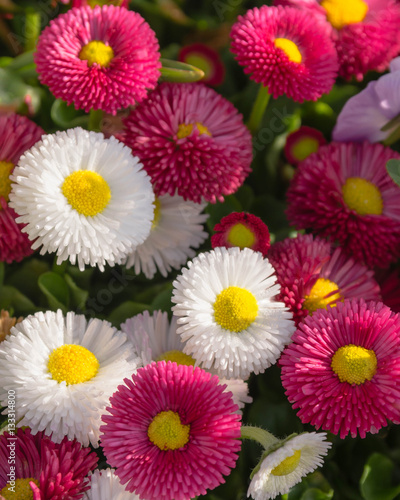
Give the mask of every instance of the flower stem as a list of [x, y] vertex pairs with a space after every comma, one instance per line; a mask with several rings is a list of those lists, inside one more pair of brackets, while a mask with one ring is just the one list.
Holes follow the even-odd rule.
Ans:
[[262, 445], [266, 449], [280, 441], [272, 434], [265, 430], [258, 427], [246, 426], [241, 426], [241, 439], [250, 439], [255, 441]]
[[26, 13], [25, 20], [25, 28], [24, 32], [25, 40], [25, 46], [24, 48], [26, 52], [31, 51], [35, 48], [37, 40], [41, 30], [41, 14], [33, 9], [28, 9]]
[[97, 132], [101, 131], [101, 124], [103, 117], [103, 111], [101, 110], [95, 110], [91, 109], [89, 113], [89, 120], [88, 127], [90, 131], [94, 131]]
[[268, 87], [264, 87], [263, 85], [260, 85], [257, 96], [252, 109], [247, 125], [250, 131], [254, 135], [259, 128], [266, 109], [271, 95], [268, 91]]

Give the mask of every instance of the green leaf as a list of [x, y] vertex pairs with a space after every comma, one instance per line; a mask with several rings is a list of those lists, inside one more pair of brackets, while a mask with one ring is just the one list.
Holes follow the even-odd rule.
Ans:
[[73, 279], [69, 274], [64, 274], [64, 278], [69, 288], [70, 294], [71, 296], [71, 300], [73, 307], [80, 310], [84, 310], [86, 301], [88, 300], [89, 292], [78, 287]]
[[400, 493], [400, 485], [392, 486], [392, 473], [394, 466], [394, 464], [391, 459], [384, 455], [379, 453], [373, 453], [369, 458], [365, 466], [360, 482], [360, 488], [362, 495], [365, 500], [394, 500]]
[[39, 109], [42, 95], [43, 95], [43, 90], [26, 84], [20, 76], [14, 71], [9, 68], [0, 67], [0, 105], [5, 106], [11, 106], [21, 112], [26, 106], [25, 100], [28, 96], [34, 113]]
[[332, 490], [328, 491], [330, 492], [325, 492], [317, 488], [308, 488], [301, 497], [300, 500], [331, 500], [333, 497], [334, 491]]
[[64, 278], [55, 272], [46, 272], [39, 277], [38, 284], [42, 292], [43, 292], [47, 299], [49, 307], [53, 310], [61, 309], [64, 314], [69, 310], [70, 295], [68, 286]]
[[152, 308], [146, 304], [137, 303], [132, 301], [125, 301], [119, 306], [114, 309], [109, 315], [107, 319], [116, 327], [119, 328], [121, 324], [127, 319], [131, 317], [141, 313], [146, 310], [150, 310], [152, 313]]
[[397, 185], [400, 186], [400, 160], [394, 159], [390, 159], [386, 164], [386, 168], [390, 176]]
[[53, 104], [50, 111], [51, 117], [55, 124], [65, 129], [79, 126], [87, 128], [89, 120], [89, 115], [88, 115], [76, 110], [73, 105], [68, 106], [65, 102], [60, 99], [56, 99]]
[[163, 58], [161, 58], [162, 65], [161, 72], [161, 77], [162, 81], [175, 82], [183, 83], [186, 82], [195, 82], [201, 80], [204, 76], [204, 72], [200, 69], [188, 64]]
[[11, 315], [15, 313], [17, 315], [27, 315], [36, 312], [37, 309], [31, 300], [20, 292], [13, 286], [3, 286], [0, 291], [0, 309], [4, 309], [10, 311]]

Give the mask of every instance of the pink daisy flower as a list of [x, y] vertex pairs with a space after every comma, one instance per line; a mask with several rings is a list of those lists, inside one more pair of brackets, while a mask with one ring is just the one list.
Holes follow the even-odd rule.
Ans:
[[177, 194], [198, 204], [203, 200], [211, 202], [222, 201], [224, 196], [235, 192], [242, 184], [249, 173], [252, 156], [252, 139], [240, 115], [232, 104], [212, 89], [200, 83], [163, 83], [149, 95], [148, 99], [134, 109], [125, 121], [126, 128], [123, 140], [140, 159], [151, 178], [156, 195]]
[[374, 272], [362, 264], [344, 254], [340, 248], [332, 249], [330, 243], [323, 239], [310, 235], [299, 235], [295, 238], [288, 238], [271, 246], [268, 257], [275, 269], [281, 291], [276, 299], [284, 302], [286, 306], [290, 309], [297, 324], [306, 316], [313, 313], [318, 309], [336, 305], [338, 301], [348, 299], [381, 300], [379, 284], [374, 280]]
[[400, 53], [400, 38], [399, 34], [400, 14], [400, 5], [394, 0], [275, 0], [275, 5], [293, 6], [299, 8], [308, 15], [312, 14], [323, 20], [327, 20], [331, 25], [331, 37], [337, 50], [339, 61], [339, 75], [350, 80], [353, 76], [360, 82], [368, 71], [383, 71], [387, 69], [391, 60]]
[[244, 67], [244, 72], [251, 75], [250, 78], [267, 87], [270, 94], [275, 98], [282, 95], [286, 95], [299, 103], [308, 100], [317, 100], [321, 95], [330, 91], [336, 79], [338, 68], [337, 54], [329, 35], [329, 30], [325, 23], [319, 22], [308, 12], [302, 12], [295, 8], [262, 6], [248, 11], [244, 16], [240, 16], [231, 31], [231, 49], [240, 65]]
[[270, 234], [267, 225], [258, 217], [249, 213], [239, 212], [234, 212], [224, 217], [223, 217], [219, 223], [215, 225], [214, 229], [215, 233], [211, 237], [212, 248], [221, 247], [229, 248], [232, 247], [238, 247], [242, 249], [248, 247], [255, 251], [260, 252], [265, 256], [270, 248]]
[[223, 82], [225, 75], [225, 68], [219, 53], [211, 47], [208, 46], [201, 43], [196, 43], [182, 47], [178, 55], [179, 61], [192, 65], [204, 71], [204, 77], [202, 78], [202, 82], [213, 87], [219, 85]]
[[89, 7], [74, 8], [52, 20], [49, 26], [45, 28], [39, 38], [34, 58], [41, 83], [47, 85], [56, 98], [62, 99], [69, 104], [73, 103], [76, 109], [83, 109], [87, 112], [92, 109], [100, 109], [108, 113], [116, 114], [117, 110], [137, 103], [146, 97], [149, 89], [154, 88], [160, 75], [160, 57], [158, 43], [154, 32], [139, 14], [113, 5], [106, 5], [101, 8], [97, 6], [93, 9]]
[[224, 387], [219, 384], [218, 378], [199, 368], [161, 361], [141, 368], [132, 376], [132, 380], [125, 379], [125, 386], [121, 385], [110, 399], [111, 407], [107, 409], [112, 414], [103, 416], [102, 445], [108, 463], [116, 469], [116, 474], [129, 492], [133, 492], [148, 500], [170, 499], [187, 500], [214, 488], [225, 481], [222, 475], [227, 475], [235, 465], [240, 447], [240, 417], [229, 393], [224, 393]]
[[318, 150], [320, 146], [326, 144], [326, 140], [322, 133], [318, 130], [307, 126], [301, 126], [299, 129], [288, 134], [284, 149], [284, 153], [287, 160], [291, 165], [296, 165], [302, 161], [310, 155]]
[[8, 263], [21, 261], [23, 258], [32, 254], [31, 242], [26, 234], [21, 232], [25, 224], [17, 224], [15, 220], [17, 215], [12, 208], [8, 206], [9, 196], [12, 183], [9, 177], [22, 154], [36, 143], [41, 137], [44, 132], [41, 128], [27, 118], [16, 114], [9, 114], [7, 115], [0, 115], [0, 261], [4, 261]]
[[310, 228], [317, 234], [339, 242], [340, 246], [356, 260], [364, 261], [369, 267], [375, 266], [384, 267], [400, 256], [400, 206], [399, 201], [400, 189], [389, 176], [385, 167], [388, 160], [392, 158], [400, 159], [400, 154], [380, 144], [366, 143], [334, 143], [324, 146], [303, 161], [298, 168], [287, 193], [288, 206], [287, 215], [290, 222], [298, 229]]
[[[29, 428], [19, 428], [12, 435], [7, 432], [0, 436], [0, 497], [11, 498], [33, 498], [33, 500], [46, 500], [77, 499], [81, 498], [84, 491], [89, 490], [89, 481], [86, 477], [90, 471], [94, 470], [98, 461], [97, 455], [88, 448], [84, 448], [76, 440], [70, 441], [65, 437], [61, 443], [56, 444], [41, 432], [33, 436]], [[15, 494], [9, 491], [10, 472], [14, 472], [15, 479]], [[11, 450], [15, 453], [14, 458], [13, 470], [10, 469], [10, 454]]]
[[316, 427], [331, 431], [343, 438], [349, 433], [355, 438], [358, 432], [363, 439], [367, 432], [376, 433], [391, 420], [396, 423], [400, 423], [400, 407], [398, 403], [400, 396], [400, 318], [382, 303], [347, 300], [333, 308], [318, 310], [301, 323], [292, 338], [292, 344], [287, 347], [281, 356], [280, 363], [282, 367], [282, 382], [289, 400], [295, 408], [299, 408], [298, 415], [303, 423], [310, 423]]

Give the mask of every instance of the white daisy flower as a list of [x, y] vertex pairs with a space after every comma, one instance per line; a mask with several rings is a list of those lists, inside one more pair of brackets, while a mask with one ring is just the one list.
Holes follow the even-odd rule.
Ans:
[[21, 230], [27, 233], [34, 249], [41, 247], [40, 254], [56, 252], [58, 264], [67, 259], [73, 264], [77, 262], [82, 271], [87, 264], [104, 269], [105, 262], [112, 266], [122, 261], [134, 247], [141, 244], [150, 232], [154, 209], [154, 195], [150, 180], [138, 158], [133, 156], [130, 149], [113, 137], [105, 139], [102, 133], [89, 132], [79, 127], [45, 136], [21, 157], [11, 176], [13, 186], [10, 195], [10, 205], [18, 214], [17, 222], [27, 225]]
[[[185, 344], [177, 333], [177, 318], [173, 316], [170, 323], [167, 312], [155, 311], [151, 316], [148, 311], [144, 312], [126, 320], [121, 326], [121, 330], [126, 333], [128, 338], [133, 344], [135, 350], [141, 358], [144, 366], [154, 361], [172, 361], [178, 364], [190, 365], [195, 366], [195, 360], [190, 356], [183, 352]], [[233, 400], [242, 410], [246, 403], [251, 403], [252, 399], [248, 394], [248, 384], [240, 379], [230, 379], [220, 378], [220, 384], [227, 386], [224, 392], [231, 392]]]
[[83, 500], [139, 500], [139, 496], [133, 493], [128, 492], [120, 482], [119, 478], [115, 474], [113, 469], [98, 470], [97, 468], [90, 476], [90, 489], [84, 493]]
[[129, 377], [137, 367], [139, 362], [131, 343], [127, 341], [126, 335], [115, 328], [108, 322], [97, 319], [86, 320], [84, 316], [69, 312], [65, 318], [60, 310], [56, 312], [39, 312], [27, 318], [12, 328], [10, 335], [0, 345], [0, 406], [7, 407], [8, 390], [15, 390], [16, 402], [15, 411], [19, 426], [29, 426], [34, 434], [41, 430], [52, 437], [53, 441], [60, 442], [65, 435], [70, 439], [76, 439], [85, 446], [90, 443], [97, 448], [99, 439], [100, 416], [104, 413], [110, 397], [125, 377]]
[[303, 477], [323, 465], [323, 461], [322, 457], [326, 455], [331, 445], [326, 439], [326, 433], [318, 433], [312, 432], [290, 437], [286, 440], [280, 443], [278, 448], [268, 454], [257, 468], [249, 486], [247, 494], [256, 500], [266, 500], [273, 499], [280, 494], [288, 493], [293, 486], [301, 481]]
[[258, 374], [277, 361], [285, 345], [289, 343], [295, 328], [291, 314], [282, 302], [274, 300], [280, 289], [272, 266], [267, 259], [263, 259], [262, 254], [247, 248], [241, 250], [237, 247], [231, 248], [218, 247], [211, 251], [200, 254], [183, 269], [181, 274], [173, 283], [174, 288], [172, 300], [176, 305], [172, 308], [175, 316], [179, 316], [177, 333], [186, 341], [184, 352], [193, 356], [201, 368], [213, 370], [221, 377], [247, 379], [252, 372]]
[[208, 236], [202, 227], [209, 215], [200, 213], [205, 209], [206, 203], [200, 204], [185, 200], [180, 196], [163, 195], [155, 198], [155, 210], [152, 228], [149, 236], [142, 244], [136, 247], [128, 257], [126, 264], [127, 269], [134, 267], [136, 275], [142, 271], [148, 279], [152, 279], [158, 269], [165, 278], [172, 268], [179, 269], [188, 259], [195, 256], [194, 248], [198, 248]]

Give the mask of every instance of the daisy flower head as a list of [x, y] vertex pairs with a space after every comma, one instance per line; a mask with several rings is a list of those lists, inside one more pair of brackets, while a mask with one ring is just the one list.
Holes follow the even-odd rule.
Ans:
[[361, 142], [365, 140], [373, 143], [391, 139], [396, 132], [399, 126], [400, 102], [398, 98], [398, 89], [400, 85], [400, 56], [390, 62], [390, 72], [382, 76], [378, 79], [368, 83], [367, 87], [349, 99], [347, 101], [339, 114], [332, 136], [335, 141], [353, 142]]
[[339, 76], [349, 80], [353, 77], [360, 81], [368, 71], [384, 71], [388, 66], [390, 62], [400, 51], [400, 39], [398, 31], [400, 20], [400, 5], [394, 0], [352, 0], [348, 1], [340, 0], [275, 0], [274, 4], [279, 4], [287, 6], [294, 6], [309, 14], [316, 16], [330, 24], [331, 28], [331, 36], [338, 54], [339, 64]]
[[242, 117], [231, 103], [212, 89], [200, 83], [165, 83], [158, 86], [145, 101], [132, 110], [125, 122], [125, 132], [123, 140], [142, 161], [145, 169], [151, 177], [156, 196], [177, 194], [188, 200], [198, 203], [205, 201], [211, 202], [222, 201], [224, 196], [234, 193], [242, 184], [249, 173], [252, 156], [252, 141], [250, 133], [244, 124]]
[[280, 289], [272, 265], [258, 252], [248, 249], [218, 247], [211, 251], [199, 254], [182, 272], [173, 283], [173, 312], [178, 318], [178, 332], [185, 343], [184, 352], [192, 356], [204, 369], [211, 370], [222, 377], [247, 379], [252, 372], [258, 374], [276, 362], [295, 329], [291, 314], [281, 301], [274, 300]]
[[10, 176], [21, 155], [38, 141], [44, 132], [40, 127], [26, 117], [15, 114], [8, 114], [4, 115], [0, 115], [0, 261], [4, 261], [10, 263], [14, 261], [19, 262], [24, 258], [32, 254], [31, 242], [26, 234], [22, 232], [23, 224], [18, 224], [15, 220], [17, 216], [12, 208], [8, 204], [12, 183]]
[[124, 144], [112, 137], [105, 139], [102, 133], [89, 132], [78, 128], [43, 136], [41, 141], [23, 155], [11, 178], [14, 183], [10, 197], [10, 204], [19, 216], [18, 221], [27, 225], [23, 229], [34, 242], [32, 248], [41, 248], [40, 254], [56, 252], [58, 264], [68, 259], [73, 264], [77, 263], [82, 271], [85, 265], [97, 266], [103, 271], [106, 263], [112, 266], [122, 261], [136, 245], [140, 245], [150, 233], [154, 209], [154, 196], [150, 180], [139, 161]]
[[217, 377], [199, 368], [163, 361], [143, 366], [129, 379], [125, 379], [125, 385], [121, 385], [110, 399], [109, 415], [104, 415], [101, 442], [108, 463], [116, 469], [116, 474], [129, 491], [149, 500], [167, 499], [186, 500], [202, 494], [224, 482], [224, 478], [235, 465], [240, 447], [240, 417], [229, 393], [225, 393]]
[[323, 22], [319, 22], [308, 12], [302, 12], [295, 8], [264, 6], [247, 11], [244, 16], [240, 16], [231, 31], [231, 51], [235, 54], [237, 62], [244, 67], [245, 74], [250, 74], [250, 78], [268, 88], [269, 93], [275, 98], [282, 95], [286, 95], [295, 101], [300, 102], [311, 100], [317, 100], [321, 95], [330, 91], [336, 79], [338, 68], [337, 54], [329, 35], [329, 31]]
[[308, 234], [286, 239], [271, 246], [268, 257], [275, 269], [281, 289], [278, 298], [286, 304], [292, 313], [297, 325], [306, 316], [321, 308], [334, 307], [337, 302], [345, 299], [362, 298], [366, 300], [381, 300], [380, 288], [374, 277], [374, 272], [361, 263], [346, 255], [340, 248], [332, 249], [329, 242], [321, 238]]
[[96, 469], [90, 476], [90, 489], [84, 493], [83, 500], [139, 500], [139, 496], [127, 491], [123, 485], [121, 484], [119, 479], [115, 474], [115, 469], [106, 469], [102, 470]]
[[326, 433], [318, 433], [312, 432], [292, 436], [275, 444], [264, 454], [261, 462], [256, 468], [252, 475], [247, 494], [255, 500], [267, 500], [276, 498], [278, 495], [288, 493], [293, 486], [301, 481], [303, 477], [312, 472], [317, 468], [323, 465], [323, 458], [327, 453], [331, 445], [326, 439]]
[[204, 72], [204, 77], [202, 78], [202, 82], [211, 86], [218, 86], [223, 82], [225, 75], [225, 68], [222, 60], [218, 52], [210, 46], [200, 43], [196, 43], [182, 47], [178, 55], [178, 60], [185, 63], [192, 65], [200, 69]]
[[[179, 365], [195, 366], [195, 359], [191, 356], [183, 352], [185, 344], [177, 333], [177, 317], [173, 315], [171, 321], [169, 321], [167, 312], [155, 311], [151, 316], [148, 311], [144, 312], [126, 320], [121, 326], [121, 330], [126, 333], [128, 338], [133, 344], [134, 349], [138, 354], [144, 365], [148, 364], [154, 361], [170, 361], [175, 362]], [[246, 403], [251, 403], [252, 399], [249, 395], [248, 384], [240, 379], [232, 379], [220, 378], [220, 384], [226, 387], [224, 392], [231, 392], [234, 403], [238, 405], [239, 409], [243, 409]]]
[[[0, 437], [0, 497], [6, 500], [23, 499], [58, 500], [62, 498], [75, 499], [81, 498], [84, 491], [88, 489], [88, 480], [86, 476], [97, 466], [98, 456], [88, 448], [84, 448], [75, 440], [69, 440], [65, 438], [58, 444], [54, 443], [49, 437], [40, 432], [33, 436], [29, 428], [21, 429], [19, 428], [11, 433], [5, 432]], [[10, 489], [10, 452], [13, 451], [15, 481], [14, 490]]]
[[0, 405], [6, 408], [8, 390], [14, 390], [17, 402], [15, 414], [20, 426], [29, 426], [33, 433], [43, 431], [56, 442], [61, 442], [65, 435], [70, 439], [76, 439], [86, 447], [89, 443], [98, 447], [100, 418], [111, 395], [122, 380], [136, 369], [136, 355], [125, 334], [117, 330], [109, 322], [96, 319], [86, 320], [84, 316], [70, 312], [64, 317], [60, 310], [56, 312], [40, 312], [26, 318], [12, 329], [11, 333], [0, 345], [0, 376], [3, 384], [0, 390]]
[[166, 194], [155, 198], [155, 207], [151, 230], [149, 235], [143, 243], [135, 247], [126, 260], [126, 268], [134, 268], [136, 274], [143, 272], [146, 277], [152, 279], [158, 270], [165, 278], [172, 269], [180, 269], [182, 265], [186, 263], [187, 259], [194, 257], [195, 251], [206, 239], [208, 235], [203, 226], [209, 215], [203, 213], [206, 203], [195, 203], [189, 200], [185, 200], [179, 195], [170, 196]]
[[366, 142], [361, 144], [357, 143], [333, 143], [321, 147], [318, 151], [301, 162], [287, 192], [288, 207], [286, 212], [290, 223], [298, 229], [311, 228], [314, 233], [338, 242], [347, 254], [369, 266], [385, 267], [400, 256], [400, 206], [398, 202], [400, 190], [386, 171], [386, 164], [389, 159], [400, 157], [398, 153], [380, 144], [370, 144]]
[[400, 423], [399, 391], [400, 373], [400, 318], [381, 302], [365, 302], [361, 300], [346, 300], [333, 308], [320, 309], [300, 323], [292, 338], [292, 344], [286, 348], [280, 359], [282, 384], [285, 389], [285, 393], [295, 409], [300, 408], [297, 414], [303, 423], [307, 423], [339, 435], [343, 439], [349, 432], [353, 438], [359, 434], [362, 439], [369, 433], [376, 433], [390, 421]]
[[220, 247], [222, 246], [228, 248], [237, 246], [242, 249], [247, 247], [255, 251], [260, 252], [265, 256], [270, 246], [270, 234], [267, 225], [258, 217], [252, 214], [243, 212], [234, 212], [224, 217], [223, 217], [219, 223], [215, 225], [214, 229], [215, 233], [211, 237], [212, 248]]
[[55, 97], [86, 111], [99, 109], [111, 114], [116, 114], [117, 110], [131, 106], [144, 99], [150, 89], [154, 88], [160, 75], [160, 59], [159, 46], [154, 32], [138, 13], [112, 5], [104, 5], [93, 9], [88, 6], [72, 9], [58, 16], [44, 29], [39, 38], [34, 58], [41, 83], [48, 86]]
[[296, 165], [302, 161], [310, 155], [318, 150], [320, 146], [326, 144], [326, 141], [323, 135], [319, 130], [306, 126], [301, 126], [299, 129], [288, 134], [284, 149], [284, 153], [287, 160], [291, 165]]

